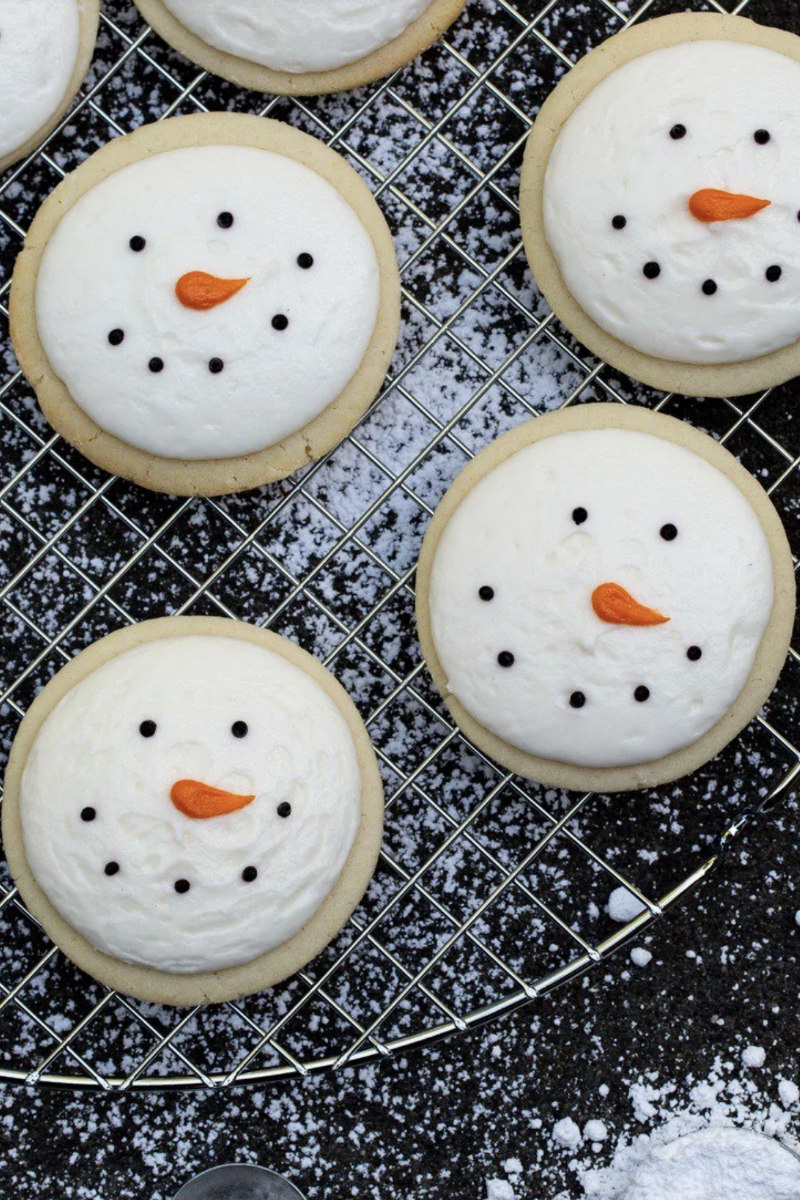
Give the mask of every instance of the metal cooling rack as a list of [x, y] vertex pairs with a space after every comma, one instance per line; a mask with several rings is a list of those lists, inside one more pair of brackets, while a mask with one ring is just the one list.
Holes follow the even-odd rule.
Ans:
[[[792, 386], [741, 401], [687, 401], [634, 387], [572, 342], [532, 289], [520, 242], [516, 201], [518, 168], [532, 113], [571, 61], [629, 21], [669, 10], [664, 4], [583, 3], [474, 0], [445, 40], [419, 63], [364, 92], [306, 101], [260, 98], [213, 79], [166, 50], [125, 0], [107, 0], [93, 72], [70, 116], [39, 151], [0, 182], [0, 311], [6, 319], [11, 266], [34, 210], [62, 175], [96, 146], [146, 120], [212, 107], [246, 108], [296, 123], [344, 152], [371, 183], [397, 233], [404, 280], [405, 327], [390, 379], [371, 414], [339, 449], [286, 484], [225, 501], [177, 500], [153, 496], [95, 470], [46, 427], [11, 357], [5, 320], [1, 344], [8, 366], [0, 392], [0, 604], [2, 737], [5, 749], [37, 688], [80, 648], [115, 626], [167, 612], [209, 612], [256, 621], [290, 635], [324, 660], [353, 693], [370, 728], [384, 771], [388, 803], [386, 840], [378, 874], [363, 904], [335, 944], [286, 986], [235, 1004], [189, 1012], [159, 1009], [110, 993], [75, 970], [37, 928], [3, 870], [0, 880], [0, 1078], [109, 1089], [226, 1085], [284, 1077], [380, 1058], [477, 1025], [528, 1003], [597, 964], [674, 905], [710, 873], [727, 846], [762, 812], [792, 791], [800, 769], [796, 729], [800, 695], [796, 649], [767, 711], [710, 767], [678, 785], [631, 797], [566, 796], [512, 778], [462, 740], [428, 681], [413, 631], [414, 563], [428, 518], [459, 467], [498, 432], [542, 410], [597, 399], [643, 403], [704, 424], [761, 476], [788, 523], [797, 521], [800, 500]], [[608, 893], [620, 885], [639, 898], [642, 915], [620, 928], [605, 915]], [[769, 4], [748, 4], [755, 18]]]

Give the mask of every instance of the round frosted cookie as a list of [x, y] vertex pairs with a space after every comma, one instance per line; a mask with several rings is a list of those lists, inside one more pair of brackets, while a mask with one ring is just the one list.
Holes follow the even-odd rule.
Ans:
[[276, 94], [315, 95], [355, 88], [390, 74], [420, 55], [458, 18], [468, 0], [236, 0], [134, 0], [145, 19], [166, 42], [204, 68], [243, 87]]
[[694, 770], [718, 753], [754, 716], [774, 686], [789, 648], [795, 604], [792, 556], [779, 517], [763, 489], [722, 446], [686, 424], [648, 410], [612, 404], [591, 404], [530, 420], [489, 446], [461, 473], [440, 504], [425, 538], [418, 568], [417, 615], [422, 649], [436, 684], [459, 726], [477, 746], [514, 772], [547, 785], [607, 792], [659, 785]]
[[11, 333], [17, 356], [51, 425], [97, 465], [160, 492], [214, 495], [251, 488], [283, 477], [331, 449], [355, 425], [377, 394], [391, 360], [399, 325], [399, 271], [390, 231], [370, 191], [344, 159], [314, 138], [276, 121], [235, 114], [200, 114], [149, 125], [102, 148], [61, 184], [38, 211], [15, 269], [11, 294]]
[[319, 663], [295, 645], [262, 629], [225, 619], [193, 617], [154, 620], [113, 633], [82, 652], [47, 685], [26, 714], [13, 744], [6, 775], [2, 819], [4, 850], [23, 900], [56, 944], [80, 967], [107, 985], [146, 1001], [183, 1005], [223, 1001], [264, 989], [295, 973], [326, 946], [356, 908], [373, 874], [382, 838], [383, 795], [376, 759], [365, 727], [347, 693]]
[[737, 17], [698, 13], [667, 16], [636, 25], [599, 46], [564, 77], [541, 109], [527, 146], [522, 177], [521, 210], [525, 248], [537, 284], [558, 317], [591, 351], [633, 377], [655, 387], [693, 395], [740, 395], [776, 385], [800, 373], [800, 189], [797, 174], [800, 157], [800, 37]]
[[31, 152], [52, 132], [69, 108], [87, 73], [95, 47], [99, 17], [99, 0], [0, 0], [0, 172]]

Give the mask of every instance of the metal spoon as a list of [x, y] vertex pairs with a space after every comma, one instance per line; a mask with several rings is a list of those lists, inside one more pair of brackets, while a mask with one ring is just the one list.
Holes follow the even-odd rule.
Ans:
[[251, 1165], [224, 1164], [214, 1167], [202, 1173], [182, 1186], [173, 1200], [306, 1200], [302, 1193], [289, 1181], [268, 1169]]

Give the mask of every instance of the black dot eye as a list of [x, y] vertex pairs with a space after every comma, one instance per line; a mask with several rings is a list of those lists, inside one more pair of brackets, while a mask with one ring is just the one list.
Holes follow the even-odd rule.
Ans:
[[124, 330], [117, 328], [110, 330], [108, 337], [108, 342], [113, 346], [118, 346], [124, 341]]
[[231, 729], [233, 736], [240, 739], [245, 737], [248, 732], [248, 727], [247, 723], [241, 720], [238, 720], [232, 724]]
[[687, 658], [691, 661], [698, 661], [702, 656], [702, 650], [699, 646], [693, 645], [687, 649]]
[[762, 145], [769, 143], [771, 139], [771, 135], [768, 130], [762, 128], [755, 131], [754, 135], [754, 139], [757, 144]]
[[277, 808], [277, 812], [278, 816], [284, 819], [288, 818], [292, 812], [292, 807], [290, 803], [284, 800]]
[[572, 512], [572, 520], [577, 525], [583, 524], [588, 518], [588, 511], [583, 507], [578, 506]]
[[82, 809], [80, 816], [82, 821], [87, 822], [91, 822], [95, 820], [97, 815], [95, 808], [90, 806], [87, 806]]
[[702, 293], [708, 296], [714, 295], [718, 289], [717, 283], [712, 279], [706, 279], [702, 285]]
[[105, 865], [104, 870], [105, 875], [110, 877], [116, 875], [120, 870], [119, 862], [111, 861]]
[[223, 371], [224, 367], [224, 363], [222, 359], [218, 357], [215, 357], [209, 360], [208, 367], [209, 371], [213, 374], [217, 374]]
[[515, 658], [512, 652], [508, 651], [501, 651], [497, 657], [497, 661], [500, 666], [504, 668], [510, 668], [515, 663]]
[[642, 268], [644, 276], [649, 279], [654, 279], [658, 277], [662, 271], [659, 263], [655, 261], [648, 261]]
[[272, 319], [272, 327], [277, 331], [283, 332], [288, 328], [289, 322], [288, 318], [283, 314], [276, 314]]
[[493, 600], [495, 593], [494, 589], [488, 585], [480, 586], [479, 593], [480, 600], [487, 602]]
[[217, 217], [217, 223], [220, 228], [227, 229], [231, 228], [234, 223], [234, 219], [233, 214], [228, 211], [221, 211]]
[[129, 245], [132, 250], [137, 253], [144, 250], [146, 246], [146, 242], [145, 238], [139, 235], [136, 235], [130, 238]]
[[185, 879], [178, 879], [174, 884], [174, 890], [179, 894], [186, 894], [190, 889], [190, 882]]
[[638, 685], [634, 692], [634, 697], [637, 702], [642, 703], [648, 700], [650, 696], [650, 690], [644, 685]]
[[155, 722], [149, 719], [142, 722], [139, 727], [139, 731], [142, 737], [147, 738], [153, 737], [156, 732], [157, 727]]
[[160, 373], [164, 368], [164, 361], [159, 357], [155, 356], [150, 359], [148, 364], [149, 370], [153, 373]]
[[255, 881], [258, 875], [258, 869], [254, 866], [248, 866], [242, 871], [241, 878], [246, 883], [250, 883]]
[[310, 253], [304, 252], [298, 256], [297, 261], [298, 266], [303, 270], [307, 270], [313, 267], [314, 263], [314, 258]]
[[580, 691], [575, 691], [570, 696], [569, 701], [571, 708], [580, 709], [586, 704], [586, 696]]
[[782, 277], [782, 268], [777, 265], [771, 265], [766, 269], [765, 276], [768, 282], [776, 282]]
[[677, 123], [670, 128], [670, 138], [674, 140], [679, 140], [685, 137], [687, 133], [687, 127], [681, 123]]
[[671, 523], [667, 523], [662, 526], [660, 530], [660, 535], [663, 540], [668, 541], [672, 541], [677, 537], [678, 533], [677, 527]]
[[612, 227], [616, 230], [621, 230], [625, 228], [627, 223], [627, 218], [623, 215], [619, 214], [612, 217]]

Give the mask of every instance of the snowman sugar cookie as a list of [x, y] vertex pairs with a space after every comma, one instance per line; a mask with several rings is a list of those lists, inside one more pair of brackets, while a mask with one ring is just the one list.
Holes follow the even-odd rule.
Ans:
[[11, 333], [17, 356], [51, 425], [97, 465], [159, 492], [213, 495], [255, 487], [286, 476], [331, 449], [353, 428], [380, 389], [393, 352], [399, 325], [399, 273], [390, 231], [370, 191], [342, 157], [315, 139], [284, 124], [253, 116], [214, 113], [180, 117], [145, 127], [104, 147], [66, 178], [40, 208], [15, 268], [11, 296]]
[[279, 636], [242, 623], [216, 618], [193, 617], [158, 619], [115, 632], [86, 649], [57, 674], [28, 710], [14, 741], [5, 780], [3, 842], [10, 869], [26, 905], [68, 957], [101, 982], [140, 999], [179, 1005], [224, 1001], [269, 987], [300, 969], [330, 942], [357, 906], [373, 875], [382, 838], [383, 794], [375, 754], [355, 706], [335, 679], [311, 656]]
[[654, 387], [694, 395], [740, 395], [778, 384], [800, 373], [800, 145], [800, 38], [738, 17], [697, 13], [668, 16], [637, 24], [599, 46], [566, 75], [542, 107], [527, 145], [522, 178], [521, 209], [525, 248], [536, 282], [560, 320], [594, 353], [622, 371]]
[[134, 0], [144, 18], [166, 42], [204, 68], [239, 85], [261, 91], [280, 94], [316, 95], [354, 88], [393, 73], [426, 50], [458, 18], [468, 0]]
[[685, 424], [645, 409], [612, 404], [589, 404], [529, 421], [490, 445], [461, 473], [440, 504], [425, 539], [418, 569], [417, 614], [422, 649], [436, 684], [459, 726], [477, 746], [514, 772], [547, 785], [610, 792], [662, 784], [696, 769], [715, 755], [750, 721], [771, 692], [788, 652], [795, 606], [792, 556], [779, 517], [762, 487], [722, 446]]
[[86, 76], [95, 46], [99, 17], [99, 0], [0, 0], [0, 172], [31, 152], [50, 134], [67, 111]]

